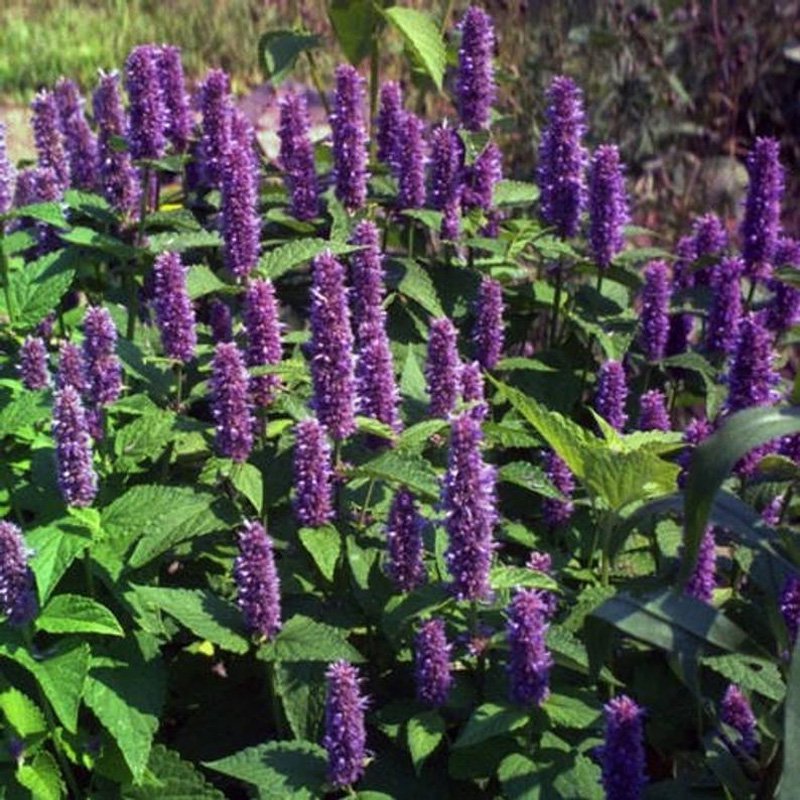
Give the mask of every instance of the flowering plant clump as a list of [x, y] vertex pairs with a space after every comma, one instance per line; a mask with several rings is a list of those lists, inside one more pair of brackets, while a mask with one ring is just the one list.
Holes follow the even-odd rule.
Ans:
[[[528, 148], [536, 166], [522, 172], [506, 152], [504, 43], [487, 9], [460, 6], [440, 19], [409, 5], [380, 8], [344, 0], [331, 5], [331, 20], [346, 60], [327, 76], [313, 58], [323, 34], [284, 29], [267, 32], [259, 46], [277, 95], [267, 137], [232, 93], [238, 83], [217, 67], [194, 83], [172, 44], [139, 44], [117, 71], [101, 72], [88, 100], [68, 76], [38, 93], [30, 106], [36, 163], [14, 163], [0, 122], [0, 552], [0, 786], [10, 797], [73, 798], [488, 798], [565, 800], [794, 797], [800, 776], [797, 739], [800, 608], [800, 421], [797, 353], [800, 286], [800, 233], [784, 224], [786, 177], [777, 140], [758, 135], [739, 152], [748, 183], [738, 211], [709, 207], [674, 237], [644, 219], [620, 148], [591, 131], [585, 110], [598, 102], [579, 75], [558, 74], [539, 88], [541, 115]], [[306, 49], [315, 89], [280, 83]], [[383, 81], [383, 42], [391, 39], [410, 59]]]

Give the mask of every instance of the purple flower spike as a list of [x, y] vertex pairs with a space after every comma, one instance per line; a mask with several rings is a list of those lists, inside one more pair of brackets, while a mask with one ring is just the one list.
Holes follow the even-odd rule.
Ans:
[[249, 456], [253, 445], [253, 432], [254, 422], [248, 388], [249, 377], [241, 354], [235, 343], [223, 343], [217, 344], [212, 364], [212, 374], [210, 382], [212, 413], [215, 424], [216, 435], [215, 442], [217, 451], [223, 456], [230, 458], [237, 462], [245, 462]]
[[430, 325], [425, 373], [430, 401], [428, 412], [429, 416], [446, 418], [455, 408], [460, 391], [459, 376], [461, 367], [457, 347], [457, 331], [453, 323], [447, 318], [433, 319]]
[[554, 662], [545, 644], [550, 608], [550, 603], [543, 593], [534, 589], [521, 589], [516, 592], [508, 609], [508, 623], [507, 632], [510, 650], [508, 668], [510, 683], [510, 694], [512, 701], [524, 705], [540, 705], [549, 696], [549, 674]]
[[93, 452], [87, 416], [77, 390], [71, 384], [55, 392], [53, 415], [53, 434], [56, 446], [56, 457], [59, 489], [67, 505], [79, 507], [91, 505], [97, 493], [97, 477], [93, 465]]
[[261, 225], [259, 214], [258, 173], [254, 166], [254, 157], [251, 142], [232, 140], [225, 156], [221, 187], [222, 191], [221, 207], [225, 265], [238, 280], [244, 280], [256, 265], [259, 257]]
[[402, 90], [397, 82], [387, 81], [381, 85], [379, 112], [377, 120], [377, 156], [380, 161], [390, 167], [391, 171], [396, 174], [399, 168], [402, 139], [401, 133], [404, 116]]
[[647, 360], [651, 362], [658, 361], [664, 357], [669, 333], [670, 280], [668, 265], [662, 261], [652, 261], [645, 270], [645, 282], [642, 293], [641, 323], [641, 344]]
[[731, 355], [735, 348], [738, 330], [742, 314], [742, 302], [740, 286], [740, 278], [744, 269], [744, 265], [740, 258], [724, 258], [714, 271], [711, 281], [713, 290], [711, 307], [706, 327], [705, 347], [708, 352]]
[[480, 424], [470, 413], [453, 417], [447, 470], [442, 483], [442, 506], [446, 515], [445, 527], [449, 541], [445, 557], [449, 571], [453, 579], [451, 587], [457, 599], [480, 600], [490, 598], [489, 573], [494, 548], [493, 531], [497, 519], [495, 489], [496, 474], [494, 469], [484, 463], [480, 450], [482, 439]]
[[364, 80], [352, 65], [343, 64], [336, 68], [336, 89], [331, 122], [333, 145], [335, 187], [336, 196], [350, 212], [361, 209], [366, 200], [368, 175], [367, 167], [367, 141], [364, 117]]
[[132, 216], [138, 212], [141, 189], [137, 172], [133, 165], [130, 152], [116, 150], [114, 140], [128, 135], [128, 123], [121, 103], [119, 87], [119, 78], [116, 73], [102, 74], [93, 96], [93, 114], [98, 129], [97, 152], [97, 170], [104, 197], [118, 212]]
[[313, 281], [311, 295], [311, 371], [314, 393], [313, 406], [320, 421], [334, 439], [343, 440], [355, 431], [355, 402], [356, 398], [353, 347], [353, 340], [345, 279], [345, 268], [333, 256], [329, 250], [315, 258], [313, 265]]
[[589, 201], [590, 218], [589, 239], [592, 255], [597, 266], [602, 270], [608, 269], [615, 255], [620, 252], [624, 245], [623, 229], [630, 219], [627, 194], [625, 189], [624, 172], [618, 149], [615, 145], [600, 145], [594, 153], [589, 172]]
[[[768, 284], [774, 294], [771, 302], [767, 310], [767, 326], [777, 333], [786, 331], [800, 320], [800, 289], [773, 277]], [[800, 271], [800, 240], [788, 238], [779, 239], [776, 249], [775, 258], [775, 266], [790, 266], [796, 271]]]
[[722, 700], [720, 711], [721, 721], [734, 729], [739, 733], [740, 739], [738, 743], [745, 752], [752, 756], [756, 754], [758, 747], [756, 736], [756, 720], [749, 702], [740, 688], [736, 684], [730, 683], [727, 688]]
[[6, 213], [11, 209], [14, 197], [15, 175], [15, 171], [8, 154], [6, 139], [6, 127], [4, 123], [0, 122], [0, 214]]
[[604, 706], [605, 718], [605, 744], [599, 749], [602, 766], [602, 782], [607, 800], [640, 800], [646, 781], [643, 721], [644, 711], [629, 696], [619, 695]]
[[744, 214], [741, 225], [742, 249], [747, 275], [753, 280], [766, 279], [771, 275], [777, 240], [780, 230], [780, 208], [784, 187], [784, 171], [780, 161], [780, 149], [778, 140], [767, 137], [758, 137], [748, 156], [746, 164], [749, 178]]
[[320, 527], [330, 521], [334, 516], [333, 505], [333, 477], [331, 461], [331, 449], [324, 430], [316, 418], [309, 418], [298, 423], [295, 428], [296, 439], [293, 465], [295, 494], [294, 503], [294, 512], [299, 525], [307, 527]]
[[[254, 367], [280, 364], [282, 353], [278, 308], [273, 285], [269, 280], [254, 280], [249, 285], [246, 292], [243, 312], [245, 328], [247, 335], [246, 361], [248, 367]], [[280, 376], [273, 374], [250, 377], [250, 391], [256, 406], [264, 407], [270, 404], [280, 381]]]
[[165, 353], [169, 358], [185, 363], [194, 358], [197, 342], [194, 307], [187, 291], [186, 279], [188, 271], [183, 265], [179, 254], [166, 252], [156, 258], [154, 266], [154, 302], [157, 320]]
[[79, 395], [84, 394], [88, 388], [85, 365], [82, 351], [78, 346], [70, 342], [65, 341], [60, 345], [58, 365], [55, 382], [58, 389], [62, 389], [68, 385], [73, 386]]
[[84, 329], [83, 356], [85, 361], [88, 386], [88, 395], [93, 405], [102, 406], [115, 402], [120, 395], [122, 386], [121, 367], [116, 354], [117, 331], [108, 309], [101, 307], [90, 307], [86, 312], [84, 320]]
[[466, 182], [463, 190], [462, 199], [465, 209], [480, 208], [487, 214], [492, 210], [494, 189], [496, 184], [502, 179], [502, 154], [496, 143], [491, 140], [476, 158], [473, 165], [469, 168]]
[[202, 135], [200, 145], [200, 154], [204, 181], [209, 187], [217, 188], [221, 186], [225, 154], [230, 140], [232, 107], [228, 74], [218, 69], [210, 69], [199, 90], [199, 100], [202, 116]]
[[231, 311], [228, 305], [216, 298], [211, 301], [208, 311], [209, 326], [211, 327], [211, 332], [214, 343], [225, 342], [230, 342], [233, 338], [233, 327]]
[[[720, 256], [729, 245], [729, 238], [726, 230], [721, 220], [714, 213], [708, 213], [697, 218], [693, 224], [691, 240], [694, 259], [709, 257]], [[691, 276], [694, 284], [701, 285], [708, 285], [712, 279], [713, 271], [708, 265], [695, 271]]]
[[286, 93], [280, 103], [280, 125], [279, 129], [280, 147], [280, 161], [287, 189], [291, 196], [292, 213], [298, 220], [310, 220], [319, 214], [319, 186], [315, 170], [314, 151], [310, 136], [310, 124], [305, 98], [298, 94]]
[[86, 120], [83, 109], [84, 101], [74, 81], [62, 77], [55, 86], [55, 98], [59, 113], [60, 127], [63, 135], [68, 161], [72, 187], [92, 191], [97, 185], [98, 180], [97, 171], [97, 141]]
[[586, 205], [587, 199], [585, 172], [587, 153], [581, 142], [585, 129], [585, 120], [581, 90], [569, 77], [559, 76], [554, 78], [547, 93], [548, 104], [547, 123], [540, 142], [537, 179], [541, 192], [541, 213], [546, 223], [554, 226], [559, 236], [566, 238], [575, 236], [578, 231], [580, 216]]
[[474, 404], [471, 413], [480, 424], [488, 415], [489, 411], [485, 396], [484, 380], [480, 365], [476, 360], [463, 365], [460, 372], [461, 395], [464, 402]]
[[19, 368], [20, 375], [24, 388], [31, 390], [43, 389], [50, 385], [50, 378], [47, 361], [47, 352], [44, 341], [40, 338], [28, 336], [21, 346], [19, 355], [20, 359]]
[[434, 129], [431, 139], [431, 152], [428, 201], [432, 208], [442, 211], [456, 198], [460, 204], [460, 182], [463, 158], [461, 145], [457, 135], [452, 129], [443, 126]]
[[543, 515], [545, 523], [550, 530], [557, 528], [565, 523], [571, 518], [574, 511], [574, 505], [571, 498], [575, 488], [574, 478], [567, 464], [553, 451], [547, 451], [544, 465], [546, 475], [555, 488], [565, 496], [566, 500], [547, 498], [543, 501]]
[[423, 136], [424, 123], [415, 114], [407, 112], [401, 123], [397, 170], [399, 189], [397, 203], [398, 209], [410, 209], [422, 207], [425, 201], [425, 148]]
[[461, 22], [461, 39], [457, 83], [459, 113], [462, 125], [469, 131], [478, 131], [487, 128], [491, 117], [491, 108], [496, 92], [493, 63], [495, 44], [495, 34], [492, 20], [486, 12], [475, 6], [471, 6], [466, 12]]
[[272, 543], [263, 526], [258, 521], [245, 521], [242, 528], [238, 533], [239, 554], [234, 562], [234, 577], [237, 587], [237, 603], [243, 615], [247, 628], [259, 637], [265, 639], [272, 639], [281, 628], [280, 584], [274, 558]]
[[483, 368], [489, 370], [494, 369], [500, 358], [502, 351], [504, 334], [503, 329], [503, 310], [502, 287], [497, 281], [485, 277], [481, 282], [478, 295], [477, 306], [477, 313], [473, 339], [475, 343], [476, 357]]
[[160, 54], [158, 46], [148, 44], [134, 47], [128, 55], [125, 65], [125, 86], [129, 100], [130, 125], [128, 135], [129, 150], [133, 159], [158, 159], [164, 155], [167, 112], [163, 97], [159, 71]]
[[702, 602], [711, 603], [713, 596], [713, 592], [716, 586], [716, 543], [713, 528], [709, 527], [705, 531], [700, 543], [697, 560], [692, 574], [685, 587], [686, 594]]
[[687, 425], [683, 433], [683, 443], [687, 446], [684, 451], [680, 454], [677, 460], [681, 468], [681, 472], [678, 479], [678, 485], [682, 488], [685, 484], [694, 448], [707, 438], [713, 431], [711, 424], [703, 417], [699, 417], [691, 420]]
[[640, 401], [640, 414], [638, 428], [643, 431], [653, 430], [662, 431], [667, 431], [671, 430], [671, 425], [668, 411], [666, 405], [666, 399], [664, 393], [659, 390], [650, 390], [642, 394]]
[[598, 384], [595, 399], [595, 410], [614, 428], [619, 431], [623, 430], [628, 419], [625, 409], [628, 393], [624, 366], [618, 361], [610, 360], [601, 365], [598, 375]]
[[438, 707], [446, 703], [453, 681], [450, 659], [452, 647], [447, 641], [444, 620], [437, 618], [433, 618], [421, 624], [415, 636], [415, 677], [417, 698], [426, 705]]
[[51, 169], [55, 172], [56, 181], [60, 194], [69, 187], [69, 168], [66, 156], [55, 95], [49, 91], [41, 91], [36, 95], [31, 104], [33, 114], [32, 125], [39, 166], [46, 169]]
[[158, 62], [160, 86], [165, 109], [166, 121], [164, 132], [166, 137], [178, 154], [186, 151], [191, 136], [193, 123], [188, 92], [187, 94], [180, 47], [165, 45], [160, 48]]
[[725, 405], [725, 412], [730, 413], [754, 406], [770, 405], [778, 399], [778, 395], [774, 388], [781, 378], [773, 366], [774, 356], [771, 336], [763, 324], [763, 316], [752, 313], [742, 318], [736, 343], [727, 378], [729, 393]]
[[[552, 576], [552, 558], [549, 553], [541, 551], [531, 551], [525, 566], [530, 569], [548, 576]], [[545, 613], [548, 619], [552, 618], [555, 614], [558, 608], [558, 597], [554, 592], [539, 590], [542, 597], [545, 603]]]
[[779, 608], [787, 629], [789, 642], [791, 649], [795, 645], [800, 627], [800, 577], [791, 574], [787, 579], [781, 592], [779, 603]]
[[337, 788], [347, 787], [357, 782], [364, 772], [366, 756], [366, 735], [364, 713], [369, 701], [361, 693], [361, 678], [357, 668], [345, 661], [339, 661], [330, 665], [326, 673], [327, 691], [323, 745], [328, 755], [327, 780]]
[[36, 616], [38, 609], [32, 573], [28, 565], [29, 552], [26, 546], [20, 529], [12, 523], [0, 520], [0, 611], [12, 625], [25, 625]]
[[355, 344], [357, 355], [355, 374], [359, 413], [385, 423], [398, 431], [401, 426], [398, 412], [399, 396], [394, 374], [394, 368], [389, 339], [386, 330], [386, 314], [383, 304], [385, 293], [382, 259], [379, 247], [379, 231], [373, 222], [364, 220], [356, 226], [351, 242], [366, 248], [351, 255], [352, 315], [355, 326]]
[[386, 528], [388, 556], [387, 573], [401, 591], [408, 592], [423, 584], [426, 579], [426, 572], [423, 562], [423, 543], [422, 536], [423, 520], [418, 512], [413, 494], [404, 488], [395, 493], [390, 510]]
[[16, 176], [14, 192], [13, 207], [21, 208], [39, 201], [39, 197], [38, 182], [37, 178], [40, 170], [35, 168], [27, 168], [20, 171]]

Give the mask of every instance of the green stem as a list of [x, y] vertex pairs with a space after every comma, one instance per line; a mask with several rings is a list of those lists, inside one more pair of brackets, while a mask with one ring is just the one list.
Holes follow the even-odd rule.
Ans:
[[325, 111], [326, 117], [330, 118], [331, 114], [331, 110], [327, 96], [321, 82], [314, 57], [310, 50], [306, 50], [305, 53], [309, 63], [310, 75], [315, 88]]
[[452, 10], [453, 4], [453, 0], [447, 0], [447, 4], [444, 15], [442, 19], [441, 28], [441, 33], [444, 34], [448, 28], [449, 20]]
[[183, 371], [183, 364], [179, 361], [174, 367], [176, 379], [176, 411], [180, 413], [182, 401], [183, 381], [184, 374]]
[[549, 342], [551, 348], [555, 347], [557, 334], [558, 324], [559, 308], [561, 303], [561, 299], [563, 283], [563, 273], [562, 266], [559, 264], [556, 271], [556, 278], [555, 291], [550, 331]]
[[749, 290], [745, 305], [745, 311], [749, 312], [753, 301], [756, 287], [756, 280], [757, 279], [753, 278], [750, 283]]
[[790, 504], [795, 492], [796, 485], [795, 483], [791, 483], [784, 493], [781, 503], [781, 508], [778, 525], [783, 525], [787, 518]]
[[409, 218], [408, 227], [408, 255], [410, 259], [414, 257], [415, 224], [415, 220]]
[[84, 552], [83, 560], [88, 592], [90, 597], [95, 598], [95, 592], [94, 579], [92, 569], [92, 564], [90, 552], [91, 548], [87, 548]]
[[276, 683], [275, 666], [273, 662], [268, 662], [267, 667], [267, 680], [269, 687], [270, 701], [272, 713], [276, 730], [280, 739], [284, 738], [287, 733], [282, 708], [280, 702]]
[[[136, 261], [132, 261], [131, 269], [126, 273], [125, 278], [127, 284], [128, 306], [128, 317], [126, 335], [129, 340], [133, 340], [135, 332], [136, 321], [138, 314], [138, 299], [135, 276], [136, 268]], [[150, 167], [145, 165], [142, 169], [142, 189], [140, 201], [139, 216], [136, 238], [136, 244], [137, 248], [142, 246], [144, 241], [144, 233], [148, 207], [148, 199], [150, 179]]]
[[10, 291], [10, 284], [8, 266], [8, 262], [4, 247], [5, 234], [4, 223], [0, 223], [0, 278], [2, 278], [3, 288], [6, 307], [9, 320], [9, 323], [13, 324], [13, 314]]
[[371, 478], [369, 482], [365, 499], [359, 518], [359, 528], [363, 529], [365, 527], [366, 517], [369, 510], [373, 492], [375, 485], [375, 478]]

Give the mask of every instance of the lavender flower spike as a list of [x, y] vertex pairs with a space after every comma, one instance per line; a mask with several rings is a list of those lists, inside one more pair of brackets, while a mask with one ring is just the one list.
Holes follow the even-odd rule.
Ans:
[[[269, 280], [254, 280], [249, 284], [245, 296], [243, 316], [247, 335], [246, 362], [248, 367], [254, 367], [280, 364], [282, 353], [280, 333], [281, 333], [274, 287]], [[279, 375], [268, 374], [250, 377], [250, 391], [256, 406], [266, 407], [272, 400], [280, 381]]]
[[503, 344], [503, 310], [502, 287], [498, 282], [490, 278], [484, 278], [481, 282], [478, 294], [476, 320], [473, 335], [477, 359], [483, 368], [489, 370], [494, 369], [501, 356]]
[[258, 172], [254, 167], [254, 157], [250, 140], [232, 141], [225, 155], [222, 179], [222, 194], [221, 205], [224, 264], [239, 281], [244, 280], [257, 264], [259, 258], [261, 223], [259, 215]]
[[[767, 311], [767, 325], [773, 331], [780, 333], [787, 330], [800, 320], [800, 289], [781, 280], [773, 279], [769, 282], [769, 288], [773, 291], [774, 295]], [[795, 272], [800, 271], [800, 240], [786, 237], [779, 240], [776, 249], [775, 260], [775, 266], [791, 266]]]
[[212, 411], [216, 433], [216, 448], [221, 455], [240, 463], [247, 460], [253, 445], [253, 423], [252, 406], [248, 392], [248, 375], [242, 356], [235, 343], [223, 343], [217, 344], [212, 364], [212, 376], [210, 380]]
[[310, 125], [306, 102], [303, 96], [288, 92], [280, 101], [280, 125], [279, 129], [280, 147], [280, 163], [284, 173], [284, 179], [292, 200], [292, 213], [298, 220], [310, 220], [319, 214], [319, 186], [315, 170], [314, 152], [309, 133]]
[[50, 383], [50, 377], [47, 362], [47, 352], [44, 341], [40, 338], [27, 336], [20, 349], [19, 373], [24, 387], [30, 390], [37, 390], [46, 388]]
[[121, 102], [119, 88], [119, 79], [117, 73], [101, 74], [100, 80], [93, 96], [93, 112], [98, 131], [97, 148], [97, 167], [99, 181], [105, 198], [118, 212], [132, 216], [137, 212], [141, 190], [137, 171], [134, 167], [129, 151], [118, 151], [114, 145], [114, 139], [127, 136], [128, 124]]
[[711, 306], [706, 326], [705, 347], [709, 352], [731, 355], [735, 349], [737, 334], [742, 313], [742, 301], [740, 285], [740, 278], [744, 270], [744, 265], [740, 258], [724, 258], [712, 273], [711, 284], [713, 289]]
[[364, 80], [353, 66], [344, 64], [336, 68], [336, 88], [333, 113], [331, 122], [333, 145], [335, 185], [335, 195], [350, 212], [361, 209], [365, 202], [367, 194], [367, 141], [364, 117]]
[[790, 575], [787, 579], [782, 589], [779, 601], [779, 608], [787, 629], [790, 647], [794, 647], [800, 628], [800, 578], [796, 575]]
[[178, 154], [186, 151], [192, 131], [192, 114], [186, 87], [180, 47], [166, 45], [161, 47], [158, 56], [159, 79], [166, 115], [165, 136]]
[[464, 363], [460, 371], [460, 380], [462, 401], [473, 404], [471, 413], [480, 424], [488, 417], [489, 409], [485, 397], [485, 391], [483, 375], [478, 361]]
[[402, 125], [405, 113], [403, 107], [403, 99], [399, 84], [393, 81], [388, 81], [382, 84], [380, 92], [379, 114], [377, 120], [377, 156], [380, 161], [390, 167], [391, 171], [396, 174], [399, 167], [402, 144]]
[[156, 258], [154, 266], [154, 302], [157, 320], [165, 353], [169, 358], [185, 363], [194, 358], [197, 342], [194, 307], [188, 293], [186, 284], [187, 272], [178, 253], [165, 252]]
[[468, 169], [462, 196], [462, 201], [465, 209], [480, 208], [488, 215], [492, 208], [495, 185], [502, 179], [502, 153], [495, 142], [490, 141], [476, 158], [471, 168]]
[[60, 346], [59, 353], [58, 368], [56, 374], [56, 388], [61, 389], [68, 385], [73, 386], [80, 396], [87, 391], [86, 371], [82, 351], [78, 346], [65, 340]]
[[90, 307], [86, 312], [84, 320], [84, 330], [83, 355], [86, 366], [86, 372], [88, 387], [88, 396], [94, 406], [105, 406], [117, 400], [120, 394], [122, 386], [121, 366], [116, 354], [117, 331], [109, 311], [102, 307]]
[[232, 107], [230, 96], [229, 78], [223, 70], [213, 69], [208, 71], [199, 91], [199, 99], [202, 116], [202, 135], [199, 149], [204, 181], [209, 187], [217, 188], [221, 187], [225, 153], [230, 140]]
[[442, 483], [442, 507], [446, 514], [445, 527], [449, 540], [446, 558], [448, 569], [453, 579], [452, 590], [458, 599], [481, 600], [490, 597], [489, 574], [494, 547], [493, 531], [496, 521], [495, 470], [484, 463], [480, 450], [482, 440], [480, 424], [470, 413], [463, 413], [452, 420], [447, 470]]
[[638, 426], [640, 430], [645, 431], [654, 430], [668, 432], [671, 428], [669, 413], [666, 406], [666, 398], [662, 391], [654, 389], [643, 393], [640, 399], [640, 414]]
[[510, 683], [510, 694], [513, 701], [523, 705], [540, 705], [549, 695], [549, 673], [554, 662], [545, 644], [548, 622], [550, 603], [543, 593], [533, 589], [521, 589], [516, 592], [508, 609], [508, 638], [510, 650], [508, 668]]
[[327, 691], [323, 745], [328, 755], [327, 780], [337, 788], [351, 786], [364, 774], [366, 755], [366, 735], [364, 715], [368, 702], [361, 692], [361, 678], [357, 668], [344, 660], [330, 665], [326, 673]]
[[578, 230], [580, 215], [586, 205], [587, 199], [585, 172], [587, 153], [581, 142], [585, 129], [585, 119], [582, 102], [582, 93], [572, 79], [564, 76], [554, 78], [547, 93], [548, 104], [547, 123], [540, 142], [537, 179], [541, 192], [541, 214], [545, 221], [556, 228], [557, 234], [563, 238], [575, 236]]
[[566, 500], [547, 498], [543, 501], [543, 515], [545, 523], [550, 531], [566, 523], [571, 517], [574, 511], [574, 505], [571, 498], [575, 488], [574, 478], [567, 464], [553, 451], [548, 451], [545, 457], [545, 472], [548, 478], [558, 491], [565, 496]]
[[778, 395], [774, 388], [781, 378], [773, 366], [774, 356], [771, 336], [764, 326], [762, 316], [752, 313], [742, 318], [739, 328], [738, 336], [727, 378], [729, 391], [724, 410], [729, 413], [755, 406], [769, 405], [778, 399]]
[[74, 81], [62, 77], [55, 86], [55, 98], [59, 113], [60, 124], [68, 159], [72, 187], [91, 191], [97, 186], [97, 140], [90, 128], [84, 114], [83, 106], [84, 102]]
[[709, 527], [705, 531], [700, 543], [697, 560], [694, 570], [685, 587], [686, 594], [702, 602], [711, 603], [713, 596], [713, 592], [716, 586], [716, 543], [713, 528]]
[[295, 517], [301, 526], [310, 527], [321, 527], [334, 517], [331, 454], [331, 449], [324, 430], [316, 418], [309, 418], [298, 423], [295, 428], [295, 448], [293, 466], [295, 495], [293, 503]]
[[262, 639], [272, 639], [281, 627], [280, 584], [273, 553], [272, 542], [260, 522], [247, 520], [238, 534], [239, 554], [234, 562], [234, 577], [237, 587], [237, 603], [243, 615], [248, 629]]
[[344, 266], [333, 257], [329, 250], [314, 258], [311, 297], [311, 371], [314, 394], [313, 405], [320, 421], [334, 439], [343, 440], [355, 431], [355, 382], [352, 332], [348, 304]]
[[48, 168], [54, 171], [60, 194], [69, 187], [69, 170], [59, 120], [58, 110], [54, 93], [47, 91], [41, 91], [36, 95], [31, 104], [33, 114], [32, 123], [35, 144], [38, 156], [38, 165], [43, 168]]
[[423, 561], [423, 547], [422, 534], [423, 520], [417, 509], [413, 494], [408, 489], [400, 489], [395, 495], [390, 509], [386, 528], [388, 556], [387, 573], [400, 590], [406, 592], [411, 591], [424, 583], [426, 579], [426, 573]]
[[157, 159], [163, 157], [166, 143], [165, 134], [167, 115], [160, 79], [159, 68], [160, 55], [158, 46], [148, 44], [134, 47], [128, 55], [125, 65], [125, 85], [129, 100], [130, 127], [128, 134], [128, 142], [131, 155], [134, 159]]
[[445, 704], [453, 682], [450, 658], [452, 647], [447, 641], [444, 620], [437, 618], [433, 618], [421, 624], [415, 636], [415, 677], [417, 698], [426, 705], [437, 707]]
[[53, 434], [56, 446], [56, 457], [59, 489], [65, 502], [69, 505], [79, 507], [91, 505], [97, 493], [97, 477], [93, 465], [93, 452], [86, 413], [77, 390], [70, 384], [55, 392], [53, 415]]
[[496, 90], [492, 60], [495, 46], [495, 34], [492, 21], [488, 14], [477, 6], [471, 6], [466, 12], [461, 22], [461, 44], [459, 50], [459, 62], [457, 82], [459, 113], [462, 124], [467, 130], [476, 131], [487, 128], [490, 120], [491, 106], [495, 98]]
[[602, 783], [607, 800], [640, 800], [646, 782], [643, 722], [644, 711], [629, 696], [619, 695], [605, 705], [605, 744], [599, 749], [602, 765]]
[[431, 417], [447, 417], [453, 410], [458, 400], [460, 389], [459, 383], [460, 363], [457, 347], [457, 331], [453, 323], [446, 317], [433, 320], [430, 325], [427, 358], [425, 366], [425, 373], [430, 401], [428, 412]]
[[5, 214], [11, 209], [13, 201], [15, 181], [15, 171], [8, 154], [6, 139], [6, 127], [4, 123], [0, 122], [0, 214]]
[[752, 280], [765, 279], [771, 275], [777, 240], [780, 230], [780, 206], [784, 188], [784, 172], [780, 160], [780, 149], [778, 140], [768, 137], [758, 137], [746, 161], [749, 181], [744, 214], [741, 224], [742, 251], [748, 275]]
[[423, 135], [424, 124], [415, 114], [408, 112], [404, 117], [401, 124], [397, 171], [399, 187], [397, 202], [398, 209], [410, 209], [422, 207], [425, 201], [425, 151]]
[[24, 625], [34, 618], [38, 610], [32, 572], [28, 565], [29, 552], [25, 544], [21, 530], [13, 523], [0, 520], [0, 614], [6, 616], [12, 625]]
[[230, 342], [233, 338], [233, 324], [231, 311], [228, 305], [215, 297], [211, 302], [208, 308], [208, 323], [211, 329], [212, 338], [214, 343], [225, 342]]
[[[696, 218], [692, 227], [691, 245], [694, 259], [705, 257], [711, 257], [720, 256], [728, 246], [729, 240], [728, 234], [723, 223], [716, 214], [708, 213]], [[714, 271], [710, 267], [706, 266], [695, 271], [691, 276], [695, 285], [708, 285]]]
[[601, 145], [596, 150], [593, 156], [589, 172], [589, 202], [590, 218], [589, 239], [592, 255], [597, 266], [603, 271], [609, 267], [613, 258], [624, 246], [623, 229], [630, 219], [628, 202], [618, 148], [614, 145]]
[[641, 344], [647, 360], [653, 362], [662, 359], [665, 354], [669, 331], [670, 280], [668, 265], [662, 261], [654, 261], [649, 263], [645, 270], [645, 283], [642, 291], [641, 326]]
[[618, 361], [610, 360], [601, 365], [598, 375], [597, 392], [595, 398], [595, 410], [613, 427], [618, 431], [622, 431], [627, 421], [627, 416], [625, 409], [628, 393], [624, 366]]
[[731, 683], [727, 688], [722, 700], [720, 711], [721, 721], [736, 730], [740, 736], [740, 745], [747, 754], [752, 756], [756, 754], [758, 747], [756, 736], [756, 720], [749, 702], [738, 685]]

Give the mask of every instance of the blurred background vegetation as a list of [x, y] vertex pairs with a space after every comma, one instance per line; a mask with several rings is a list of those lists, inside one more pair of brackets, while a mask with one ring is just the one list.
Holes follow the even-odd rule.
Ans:
[[[745, 180], [742, 159], [755, 134], [769, 134], [781, 138], [783, 158], [790, 172], [787, 226], [797, 231], [800, 220], [800, 0], [535, 0], [531, 2], [488, 0], [482, 4], [495, 16], [498, 32], [498, 62], [501, 91], [497, 129], [503, 141], [507, 170], [523, 179], [532, 175], [547, 83], [553, 75], [566, 71], [584, 87], [590, 121], [589, 144], [610, 141], [620, 144], [636, 197], [640, 223], [684, 229], [690, 215], [708, 208], [734, 216]], [[0, 115], [11, 121], [26, 119], [25, 105], [38, 87], [51, 84], [62, 74], [75, 78], [87, 91], [92, 89], [98, 68], [120, 67], [132, 45], [153, 40], [181, 45], [189, 75], [197, 80], [208, 66], [221, 66], [232, 74], [236, 90], [243, 94], [263, 83], [257, 44], [260, 35], [271, 28], [304, 27], [324, 38], [317, 56], [322, 77], [330, 77], [334, 62], [343, 59], [328, 19], [328, 8], [351, 0], [2, 0], [0, 10]], [[412, 103], [434, 114], [446, 114], [449, 106], [420, 77], [410, 75], [402, 57], [402, 44], [386, 33], [381, 44], [382, 74], [405, 79]], [[429, 12], [449, 29], [467, 3], [460, 0], [419, 0], [409, 3]], [[308, 80], [302, 60], [296, 78]], [[458, 42], [452, 35], [452, 58]]]

